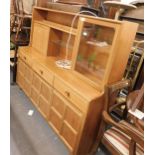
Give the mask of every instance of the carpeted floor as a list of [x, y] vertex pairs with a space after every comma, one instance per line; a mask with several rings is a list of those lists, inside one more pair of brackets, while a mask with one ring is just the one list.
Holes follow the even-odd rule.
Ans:
[[[63, 143], [58, 137], [48, 124], [36, 109], [28, 98], [18, 86], [19, 85], [11, 85], [11, 90], [10, 94], [11, 100], [10, 99], [11, 104], [10, 106], [11, 110], [10, 119], [11, 123], [10, 125], [11, 127], [10, 132], [11, 138], [10, 136], [11, 147], [10, 145], [11, 151], [10, 155], [69, 155], [69, 151], [65, 145]], [[98, 155], [110, 155], [108, 154], [104, 147], [103, 149], [99, 149], [99, 151], [95, 154]], [[29, 110], [33, 110], [34, 112], [32, 116], [29, 116], [28, 113]], [[12, 77], [12, 72], [11, 75]]]

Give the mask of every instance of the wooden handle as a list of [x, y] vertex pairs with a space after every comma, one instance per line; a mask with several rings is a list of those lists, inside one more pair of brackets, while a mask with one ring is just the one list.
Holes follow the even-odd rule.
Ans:
[[41, 69], [40, 72], [41, 76], [43, 73], [43, 71]]
[[70, 92], [66, 91], [65, 90], [65, 94], [68, 96], [66, 97], [70, 97]]

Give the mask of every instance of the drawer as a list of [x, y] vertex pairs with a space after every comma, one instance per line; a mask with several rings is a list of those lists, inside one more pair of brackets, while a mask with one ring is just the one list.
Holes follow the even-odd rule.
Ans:
[[20, 52], [19, 57], [20, 58], [27, 64], [30, 66], [32, 66], [32, 64], [33, 62], [31, 58], [22, 52]]
[[65, 122], [64, 121], [63, 126], [61, 131], [61, 135], [65, 141], [66, 143], [67, 141], [67, 143], [71, 148], [72, 149], [73, 149], [76, 143], [77, 137], [77, 133], [71, 129], [69, 125]]
[[55, 78], [54, 81], [54, 88], [56, 89], [62, 94], [77, 107], [81, 110], [81, 111], [86, 112], [87, 108], [87, 101], [85, 100], [72, 89], [65, 83], [60, 80], [61, 79]]
[[53, 99], [52, 100], [52, 104], [51, 104], [54, 109], [62, 116], [64, 115], [65, 109], [66, 105], [65, 107], [65, 102], [66, 102], [62, 96], [55, 91], [54, 92]]
[[49, 120], [54, 127], [58, 132], [61, 130], [62, 124], [62, 117], [54, 110], [56, 109], [51, 108], [50, 111], [50, 116]]
[[43, 100], [45, 99], [40, 96], [39, 98], [39, 102], [38, 106], [41, 112], [43, 113], [44, 117], [48, 118], [49, 116], [50, 107], [49, 103], [45, 100]]
[[34, 71], [40, 75], [43, 79], [51, 85], [53, 85], [53, 81], [54, 75], [41, 65], [36, 63], [33, 65], [33, 67]]
[[67, 106], [65, 114], [64, 119], [74, 130], [79, 131], [80, 126], [82, 121], [82, 113], [78, 110], [70, 106]]

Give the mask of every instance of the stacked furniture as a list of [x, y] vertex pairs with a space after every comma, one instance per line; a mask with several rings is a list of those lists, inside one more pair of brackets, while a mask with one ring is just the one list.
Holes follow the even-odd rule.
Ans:
[[[30, 45], [26, 47], [19, 47], [19, 57], [17, 71], [17, 83], [23, 90], [50, 125], [70, 150], [71, 154], [78, 155], [86, 155], [90, 153], [98, 132], [101, 119], [101, 113], [104, 106], [104, 86], [122, 79], [130, 51], [137, 29], [137, 24], [125, 21], [117, 21], [79, 14], [75, 17], [76, 14], [68, 12], [61, 11], [38, 7], [35, 7], [33, 11]], [[56, 65], [57, 60], [65, 60], [71, 62], [71, 70], [60, 68]]]

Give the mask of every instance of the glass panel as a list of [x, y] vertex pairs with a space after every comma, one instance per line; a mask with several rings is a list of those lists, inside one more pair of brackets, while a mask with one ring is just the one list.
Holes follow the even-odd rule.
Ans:
[[82, 31], [80, 43], [78, 51], [77, 58], [75, 66], [75, 70], [79, 72], [91, 80], [92, 80], [95, 82], [100, 83], [102, 79], [103, 80], [106, 67], [108, 61], [109, 55], [111, 48], [114, 36], [115, 29], [111, 28], [88, 23], [84, 23], [84, 26]]

